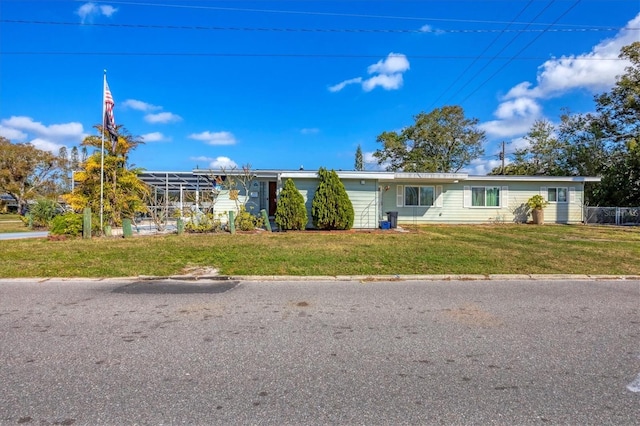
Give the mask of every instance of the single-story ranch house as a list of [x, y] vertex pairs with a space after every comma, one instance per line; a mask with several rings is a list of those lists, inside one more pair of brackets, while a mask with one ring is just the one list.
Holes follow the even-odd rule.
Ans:
[[[355, 212], [354, 228], [377, 228], [381, 220], [387, 220], [387, 212], [397, 212], [397, 224], [448, 224], [510, 222], [526, 222], [528, 211], [526, 201], [533, 195], [540, 194], [551, 203], [545, 210], [545, 222], [566, 224], [583, 222], [584, 186], [586, 182], [600, 182], [600, 177], [498, 176], [475, 176], [464, 173], [418, 173], [375, 171], [337, 171], [352, 202]], [[240, 169], [230, 171], [197, 169], [190, 172], [143, 172], [139, 177], [145, 182], [153, 186], [166, 201], [170, 198], [173, 207], [187, 207], [187, 198], [192, 208], [204, 207], [205, 191], [217, 195], [213, 207], [216, 212], [226, 212], [238, 208], [224, 181], [247, 174]], [[264, 209], [272, 217], [275, 213], [278, 194], [287, 179], [292, 179], [305, 200], [309, 215], [309, 228], [311, 228], [311, 204], [317, 185], [317, 172], [302, 170], [251, 170], [248, 191], [238, 184], [239, 199], [246, 202], [247, 210], [257, 214]], [[190, 198], [184, 195], [189, 192]]]

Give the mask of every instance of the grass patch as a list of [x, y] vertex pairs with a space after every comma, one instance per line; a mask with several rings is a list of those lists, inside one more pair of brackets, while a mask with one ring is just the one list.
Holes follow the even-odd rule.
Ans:
[[146, 237], [53, 241], [44, 239], [7, 241], [0, 244], [0, 277], [106, 277], [179, 274], [195, 266], [217, 268], [221, 274], [238, 275], [352, 275], [403, 274], [611, 274], [640, 275], [640, 229], [584, 226], [476, 225], [437, 226], [413, 227], [409, 233], [385, 232], [376, 233], [362, 232], [303, 232], [240, 234], [198, 234]]
[[0, 214], [0, 233], [27, 232], [31, 230], [21, 221], [21, 217], [16, 214]]

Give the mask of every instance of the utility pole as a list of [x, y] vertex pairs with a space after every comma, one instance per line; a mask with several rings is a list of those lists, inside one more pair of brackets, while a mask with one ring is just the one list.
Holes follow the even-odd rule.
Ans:
[[500, 154], [500, 158], [502, 162], [501, 167], [501, 174], [504, 175], [505, 167], [505, 143], [506, 142], [502, 141], [502, 150]]

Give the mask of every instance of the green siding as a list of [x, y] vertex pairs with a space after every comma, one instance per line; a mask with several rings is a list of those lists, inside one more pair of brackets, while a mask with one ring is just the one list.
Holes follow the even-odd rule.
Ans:
[[[575, 201], [566, 203], [551, 203], [545, 210], [545, 221], [551, 223], [580, 223], [582, 219], [583, 195], [582, 184], [577, 182], [507, 182], [474, 180], [461, 182], [456, 184], [442, 184], [442, 207], [396, 207], [396, 191], [399, 183], [389, 184], [389, 189], [383, 193], [383, 211], [392, 210], [398, 211], [398, 223], [403, 224], [449, 223], [487, 223], [502, 222], [506, 223], [525, 222], [531, 219], [527, 214], [526, 201], [532, 196], [540, 193], [541, 187], [557, 187], [574, 188]], [[505, 196], [502, 187], [508, 187], [506, 204], [499, 207], [464, 207], [464, 190], [465, 186], [472, 187], [501, 187], [501, 197]], [[411, 186], [420, 186], [412, 182], [407, 184]]]
[[349, 180], [343, 182], [354, 209], [355, 214], [354, 223], [354, 228], [363, 229], [368, 229], [377, 228], [379, 219], [377, 182], [374, 180]]

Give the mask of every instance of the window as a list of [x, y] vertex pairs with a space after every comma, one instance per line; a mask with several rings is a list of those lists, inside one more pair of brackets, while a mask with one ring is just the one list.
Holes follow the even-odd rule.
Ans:
[[434, 187], [428, 186], [404, 186], [404, 206], [434, 206]]
[[549, 202], [564, 203], [568, 202], [567, 194], [568, 192], [567, 188], [563, 188], [559, 187], [560, 188], [547, 188], [547, 199]]
[[471, 187], [471, 207], [500, 207], [500, 187]]

